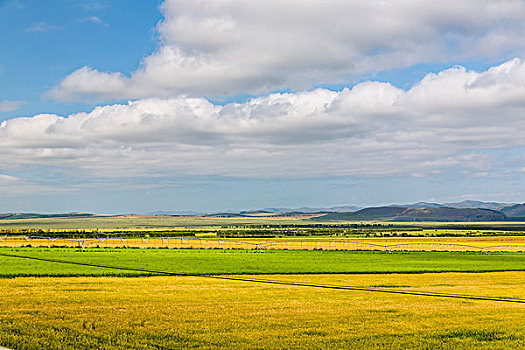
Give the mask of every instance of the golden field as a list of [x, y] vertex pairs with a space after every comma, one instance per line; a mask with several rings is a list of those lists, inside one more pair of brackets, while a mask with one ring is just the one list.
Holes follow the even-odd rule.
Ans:
[[0, 236], [0, 247], [23, 247], [29, 245], [33, 247], [51, 247], [55, 246], [76, 247], [83, 246], [88, 249], [92, 247], [111, 248], [122, 247], [145, 248], [181, 248], [214, 249], [278, 249], [311, 250], [315, 249], [330, 250], [380, 250], [439, 251], [488, 251], [525, 252], [525, 236], [481, 236], [469, 237], [465, 236], [451, 237], [406, 237], [384, 238], [304, 238], [238, 238], [230, 239], [224, 238], [220, 239], [211, 237], [203, 238], [195, 238], [191, 237], [181, 238], [112, 238], [90, 239], [36, 238]]
[[[189, 277], [160, 277], [138, 278], [77, 277], [73, 278], [18, 278], [1, 280], [2, 294], [0, 301], [0, 345], [18, 349], [147, 349], [214, 348], [361, 349], [379, 348], [402, 349], [516, 349], [525, 347], [525, 305], [491, 301], [478, 301], [368, 292], [337, 290]], [[525, 272], [499, 272], [477, 274], [461, 273], [365, 275], [301, 275], [271, 276], [276, 279], [348, 285], [394, 288], [508, 297], [525, 297]]]

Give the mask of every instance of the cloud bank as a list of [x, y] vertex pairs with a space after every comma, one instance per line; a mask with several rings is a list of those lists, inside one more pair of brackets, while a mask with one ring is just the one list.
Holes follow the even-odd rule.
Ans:
[[0, 157], [7, 172], [31, 166], [57, 166], [76, 178], [102, 177], [172, 177], [186, 175], [211, 175], [256, 178], [283, 177], [293, 178], [337, 176], [353, 176], [366, 177], [404, 175], [422, 176], [450, 169], [461, 169], [482, 174], [490, 172], [494, 161], [487, 150], [525, 146], [525, 61], [514, 59], [482, 72], [469, 71], [460, 66], [427, 76], [406, 92], [387, 83], [366, 82], [338, 91], [320, 89], [294, 93], [276, 93], [239, 103], [216, 105], [203, 98], [184, 97], [139, 99], [128, 103], [97, 107], [89, 113], [79, 113], [65, 117], [49, 114], [7, 120], [0, 124]]
[[468, 59], [512, 57], [525, 54], [522, 43], [525, 32], [525, 2], [517, 0], [467, 0], [443, 3], [419, 0], [365, 1], [335, 1], [270, 0], [261, 2], [209, 0], [166, 0], [161, 7], [164, 19], [158, 26], [159, 46], [155, 53], [145, 58], [139, 68], [129, 76], [116, 72], [103, 72], [88, 66], [82, 67], [65, 77], [48, 95], [58, 100], [67, 101], [86, 99], [103, 100], [117, 99], [168, 98], [178, 95], [219, 97], [240, 94], [263, 94], [281, 89], [304, 90], [325, 84], [339, 84], [375, 72], [425, 63], [448, 62]]

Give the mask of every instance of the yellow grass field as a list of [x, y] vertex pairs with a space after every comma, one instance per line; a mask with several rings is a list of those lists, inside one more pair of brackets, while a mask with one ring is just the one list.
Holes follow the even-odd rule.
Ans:
[[398, 251], [402, 250], [415, 251], [488, 251], [525, 252], [525, 236], [499, 236], [469, 237], [465, 236], [455, 237], [409, 237], [387, 238], [363, 238], [359, 239], [343, 238], [241, 238], [233, 239], [201, 238], [113, 238], [91, 239], [56, 239], [0, 236], [0, 247], [20, 247], [30, 245], [34, 247], [47, 247], [58, 246], [77, 247], [81, 245], [85, 248], [94, 247], [109, 248], [122, 247], [145, 248], [189, 248], [212, 249], [296, 249], [307, 250], [319, 249], [328, 250], [385, 250]]
[[[357, 349], [385, 348], [396, 349], [525, 349], [525, 305], [502, 302], [468, 300], [290, 286], [189, 277], [91, 278], [19, 278], [2, 280], [2, 296], [0, 300], [0, 345], [18, 349], [155, 349], [204, 348]], [[525, 272], [500, 272], [479, 274], [457, 273], [423, 274], [271, 276], [277, 279], [360, 286], [396, 288], [507, 297], [525, 297]]]
[[[307, 224], [322, 224], [323, 222], [313, 221], [308, 219], [319, 215], [311, 214], [282, 217], [268, 214], [265, 216], [256, 215], [243, 217], [191, 216], [147, 216], [143, 215], [109, 216], [100, 215], [86, 218], [81, 217], [17, 219], [4, 219], [0, 221], [0, 230], [32, 229], [53, 230], [81, 230], [102, 232], [118, 230], [135, 231], [149, 230], [156, 231], [187, 229], [216, 229], [222, 226], [266, 225]], [[386, 226], [390, 225], [413, 226], [428, 229], [435, 227], [445, 230], [451, 227], [461, 226], [466, 230], [470, 230], [476, 227], [482, 226], [484, 230], [497, 230], [498, 226], [519, 231], [523, 230], [525, 222], [510, 221], [498, 222], [401, 222], [375, 221], [338, 221], [323, 223], [328, 225], [333, 224], [380, 224]]]

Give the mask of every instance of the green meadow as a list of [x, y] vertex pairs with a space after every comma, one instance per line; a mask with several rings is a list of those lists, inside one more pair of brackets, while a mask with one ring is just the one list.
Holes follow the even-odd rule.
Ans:
[[[153, 272], [180, 274], [274, 274], [339, 273], [398, 273], [453, 272], [525, 271], [525, 253], [491, 253], [487, 254], [459, 252], [395, 252], [391, 253], [370, 251], [329, 251], [273, 250], [260, 253], [253, 250], [187, 249], [113, 249], [91, 248], [84, 253], [72, 248], [36, 248], [0, 248], [0, 276], [5, 278], [20, 276], [134, 276], [158, 274]], [[2, 254], [83, 264], [79, 265], [6, 256]], [[85, 265], [94, 265], [114, 267], [118, 269], [90, 266]]]

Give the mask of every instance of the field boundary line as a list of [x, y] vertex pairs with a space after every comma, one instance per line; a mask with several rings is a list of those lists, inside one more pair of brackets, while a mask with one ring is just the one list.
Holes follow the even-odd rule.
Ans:
[[224, 280], [238, 281], [279, 285], [283, 285], [345, 290], [374, 292], [409, 295], [433, 297], [451, 298], [486, 301], [493, 301], [517, 303], [521, 303], [525, 304], [525, 299], [508, 297], [496, 297], [475, 295], [448, 293], [426, 291], [395, 289], [372, 287], [367, 287], [327, 284], [322, 284], [281, 280], [277, 280], [226, 275], [195, 274], [191, 273], [177, 273], [166, 271], [160, 271], [145, 269], [120, 267], [118, 266], [92, 264], [54, 259], [48, 259], [0, 253], [0, 256], [4, 256], [17, 258], [21, 258], [51, 262], [77, 265], [131, 271], [145, 272], [163, 275], [191, 277], [197, 277]]
[[322, 284], [305, 282], [301, 282], [281, 280], [277, 280], [230, 276], [213, 276], [207, 275], [208, 278], [216, 278], [241, 281], [254, 282], [269, 284], [291, 285], [298, 286], [312, 287], [330, 289], [335, 289], [361, 291], [378, 292], [411, 295], [439, 297], [452, 298], [469, 299], [491, 301], [501, 301], [508, 302], [525, 303], [525, 299], [508, 297], [497, 297], [473, 295], [463, 294], [449, 293], [426, 291], [395, 289], [372, 287], [350, 286], [346, 285]]

